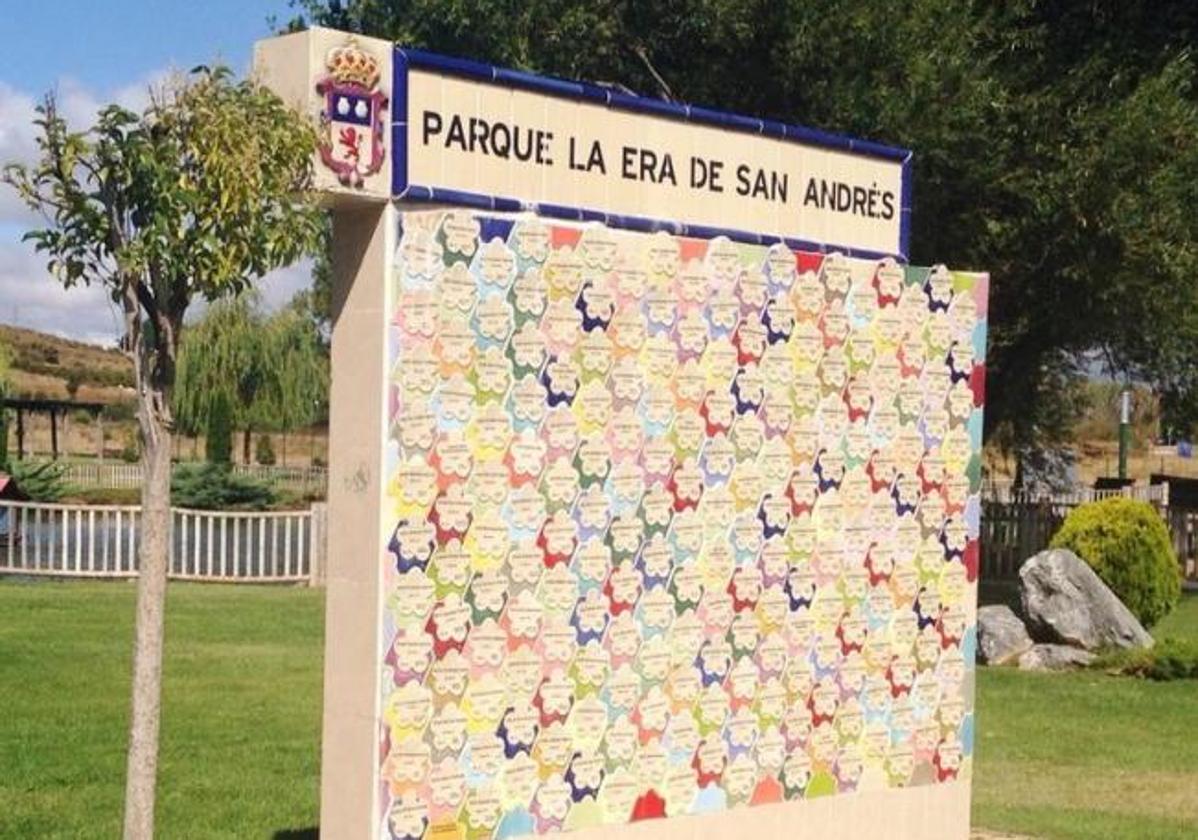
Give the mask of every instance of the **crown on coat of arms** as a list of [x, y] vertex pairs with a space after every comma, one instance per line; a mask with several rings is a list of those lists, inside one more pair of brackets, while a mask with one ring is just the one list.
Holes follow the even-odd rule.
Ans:
[[366, 88], [372, 88], [379, 80], [379, 64], [378, 60], [360, 48], [356, 40], [351, 38], [347, 44], [330, 50], [326, 59], [326, 65], [333, 79], [339, 82], [359, 84]]

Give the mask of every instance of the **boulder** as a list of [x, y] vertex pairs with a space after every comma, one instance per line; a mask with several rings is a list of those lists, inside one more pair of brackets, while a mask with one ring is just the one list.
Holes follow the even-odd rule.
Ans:
[[978, 661], [983, 664], [999, 665], [1012, 661], [1031, 648], [1033, 643], [1022, 620], [1006, 605], [987, 605], [979, 608], [977, 612]]
[[1079, 648], [1062, 645], [1041, 643], [1033, 646], [1018, 658], [1019, 669], [1030, 670], [1060, 670], [1087, 666], [1095, 659], [1095, 654]]
[[1035, 641], [1062, 644], [1091, 651], [1108, 647], [1131, 648], [1152, 646], [1152, 638], [1135, 617], [1087, 564], [1072, 552], [1064, 549], [1051, 549], [1040, 552], [1024, 563], [1020, 570], [1022, 610], [1029, 633]]

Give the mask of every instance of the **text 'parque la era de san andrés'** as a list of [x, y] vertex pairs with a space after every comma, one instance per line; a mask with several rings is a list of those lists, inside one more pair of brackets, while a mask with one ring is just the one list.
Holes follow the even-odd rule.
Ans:
[[763, 166], [692, 154], [676, 160], [673, 152], [627, 143], [611, 149], [598, 139], [584, 139], [573, 134], [563, 137], [548, 129], [455, 114], [447, 115], [427, 109], [422, 112], [419, 135], [423, 145], [545, 167], [565, 167], [574, 172], [616, 177], [626, 180], [717, 193], [731, 192], [737, 196], [782, 204], [798, 203], [802, 206], [882, 220], [893, 219], [898, 207], [895, 191], [872, 184], [855, 184], [827, 177], [809, 176], [800, 185], [792, 185], [789, 172]]

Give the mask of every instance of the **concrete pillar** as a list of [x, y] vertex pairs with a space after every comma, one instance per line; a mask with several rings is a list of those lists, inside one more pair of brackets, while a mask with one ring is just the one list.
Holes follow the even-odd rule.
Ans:
[[382, 531], [386, 353], [385, 273], [392, 247], [395, 211], [390, 205], [355, 205], [337, 211], [334, 216], [333, 259], [334, 280], [331, 391], [325, 662], [323, 720], [321, 836], [332, 838], [363, 838], [375, 835], [377, 754], [378, 678], [381, 661], [378, 606], [384, 537]]

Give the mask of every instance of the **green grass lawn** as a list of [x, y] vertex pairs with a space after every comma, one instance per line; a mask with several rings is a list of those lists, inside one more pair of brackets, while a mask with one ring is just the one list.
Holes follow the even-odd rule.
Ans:
[[[160, 838], [272, 837], [276, 833], [317, 825], [323, 607], [322, 592], [307, 589], [173, 584], [169, 590], [158, 813]], [[109, 838], [120, 836], [130, 671], [134, 586], [130, 583], [0, 583], [0, 838]]]
[[[158, 832], [163, 838], [270, 837], [317, 825], [322, 616], [322, 593], [305, 589], [172, 584], [169, 598]], [[974, 793], [975, 825], [1054, 838], [1198, 837], [1198, 683], [1155, 683], [1091, 673], [1048, 675], [984, 668], [978, 674], [979, 728]], [[126, 583], [20, 583], [0, 580], [0, 837], [108, 838], [120, 834], [133, 586]], [[1198, 638], [1198, 596], [1192, 595], [1155, 633]]]
[[[978, 721], [974, 783], [974, 823], [985, 827], [1059, 838], [1198, 838], [1198, 683], [1192, 680], [1161, 683], [1089, 672], [1058, 674], [1027, 673], [1010, 668], [979, 669], [977, 693]], [[1156, 638], [1198, 639], [1198, 594], [1192, 594], [1152, 631]]]

